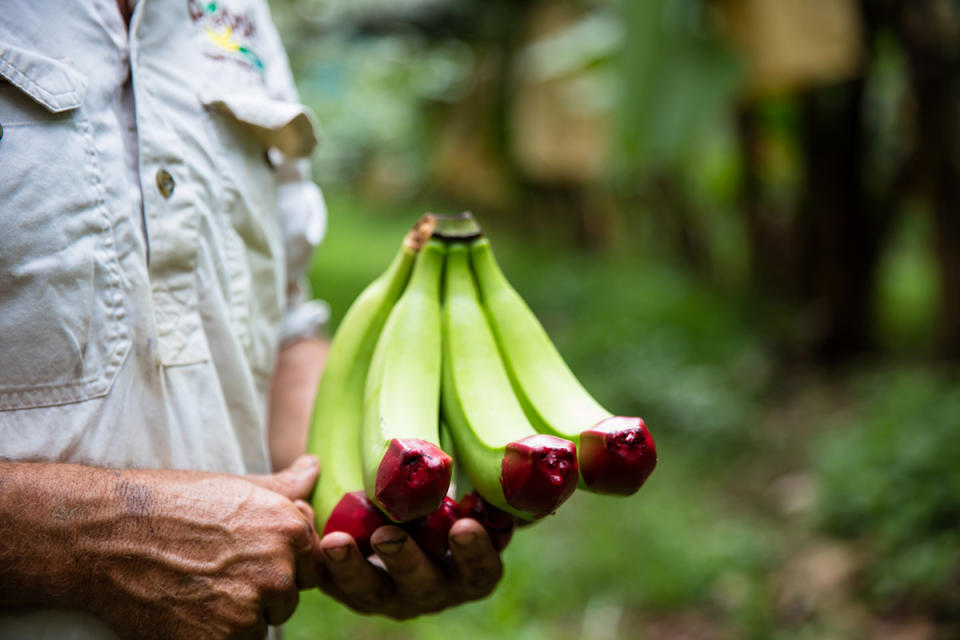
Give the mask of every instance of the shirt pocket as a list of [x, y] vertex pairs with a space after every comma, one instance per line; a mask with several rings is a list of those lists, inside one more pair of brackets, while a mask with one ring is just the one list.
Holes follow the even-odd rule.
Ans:
[[0, 44], [0, 208], [0, 410], [20, 409], [76, 402], [107, 394], [129, 348], [119, 270], [91, 126], [82, 107], [86, 78], [67, 64], [36, 53]]
[[281, 329], [286, 297], [286, 283], [284, 235], [277, 206], [278, 182], [276, 166], [291, 160], [308, 156], [318, 143], [313, 116], [305, 106], [296, 103], [274, 100], [257, 93], [221, 93], [201, 96], [201, 100], [208, 113], [213, 137], [219, 150], [218, 166], [223, 184], [223, 210], [218, 222], [222, 225], [227, 289], [225, 296], [229, 303], [231, 320], [253, 370], [259, 379], [266, 379], [271, 371]]

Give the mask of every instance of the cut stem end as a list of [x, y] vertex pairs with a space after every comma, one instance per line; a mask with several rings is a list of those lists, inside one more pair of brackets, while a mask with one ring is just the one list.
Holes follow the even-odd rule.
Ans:
[[395, 439], [391, 442], [380, 463], [376, 477], [375, 496], [380, 506], [395, 521], [404, 522], [430, 514], [441, 505], [448, 489], [452, 473], [452, 459], [436, 445], [420, 439]]
[[588, 489], [597, 493], [621, 495], [630, 495], [636, 492], [653, 472], [657, 462], [657, 453], [653, 439], [642, 418], [615, 416], [602, 421], [592, 428], [581, 432], [579, 454], [580, 472]]
[[324, 526], [323, 535], [337, 531], [345, 532], [352, 536], [356, 542], [358, 547], [365, 557], [372, 553], [370, 538], [373, 532], [379, 527], [389, 523], [380, 510], [371, 502], [363, 491], [356, 491], [344, 494], [332, 511]]
[[507, 504], [519, 510], [529, 513], [535, 517], [542, 517], [552, 513], [571, 496], [577, 485], [578, 469], [576, 446], [571, 442], [554, 436], [544, 435], [533, 435], [507, 445], [501, 468], [500, 481]]

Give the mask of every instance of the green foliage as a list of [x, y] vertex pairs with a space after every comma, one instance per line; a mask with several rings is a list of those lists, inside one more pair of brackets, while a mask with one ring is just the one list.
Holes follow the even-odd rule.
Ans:
[[314, 156], [314, 165], [323, 184], [342, 179], [374, 153], [391, 158], [392, 179], [398, 182], [400, 187], [419, 186], [425, 164], [423, 139], [427, 116], [422, 107], [425, 101], [440, 99], [457, 90], [464, 79], [472, 61], [471, 51], [459, 43], [431, 44], [414, 37], [386, 36], [371, 41], [343, 39], [331, 34], [312, 47], [311, 62], [298, 77], [303, 99], [314, 108], [321, 123], [325, 141]]
[[346, 195], [328, 192], [325, 197], [330, 214], [326, 236], [321, 246], [314, 254], [308, 275], [314, 295], [327, 301], [331, 307], [331, 327], [335, 329], [349, 306], [359, 293], [376, 277], [384, 271], [399, 248], [404, 235], [423, 212], [413, 205], [387, 215], [354, 198]]
[[935, 326], [938, 289], [936, 259], [929, 251], [931, 232], [929, 218], [920, 211], [911, 211], [909, 215], [904, 216], [891, 239], [889, 247], [880, 264], [878, 278], [878, 333], [888, 350], [906, 355], [927, 352], [932, 348], [935, 336], [930, 327]]
[[872, 560], [867, 576], [868, 592], [881, 602], [906, 601], [916, 604], [935, 602], [946, 608], [960, 606], [949, 588], [960, 566], [960, 449], [956, 442], [960, 417], [960, 391], [955, 380], [926, 373], [879, 374], [864, 381], [862, 395], [863, 405], [851, 427], [836, 430], [819, 442], [814, 452], [821, 490], [821, 524], [831, 533], [861, 540], [871, 552]]
[[453, 99], [463, 90], [474, 61], [470, 47], [455, 38], [427, 39], [413, 27], [375, 35], [361, 35], [357, 27], [365, 20], [393, 14], [400, 16], [440, 9], [451, 0], [406, 0], [390, 3], [377, 0], [344, 3], [319, 0], [287, 0], [273, 3], [273, 14], [282, 35], [302, 101], [315, 111], [323, 139], [312, 159], [316, 178], [323, 186], [354, 181], [372, 157], [387, 163], [391, 191], [399, 195], [408, 195], [421, 185], [426, 164], [424, 140], [428, 114], [423, 105]]
[[724, 132], [731, 125], [730, 112], [739, 85], [740, 75], [738, 64], [729, 48], [711, 27], [703, 2], [699, 0], [649, 0], [642, 2], [626, 0], [621, 5], [627, 35], [620, 53], [621, 92], [618, 111], [617, 159], [627, 179], [633, 179], [642, 170], [676, 168], [697, 160], [705, 142]]

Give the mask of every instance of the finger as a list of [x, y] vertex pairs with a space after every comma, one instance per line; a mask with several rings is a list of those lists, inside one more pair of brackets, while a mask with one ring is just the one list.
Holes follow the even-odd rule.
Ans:
[[261, 616], [256, 623], [249, 627], [238, 632], [232, 636], [238, 640], [263, 640], [267, 635], [267, 624], [263, 617]]
[[348, 605], [367, 610], [376, 610], [379, 604], [385, 600], [392, 590], [384, 574], [373, 566], [363, 557], [351, 536], [343, 532], [334, 532], [322, 537], [320, 544], [327, 573], [333, 583], [343, 596]]
[[279, 595], [264, 607], [264, 616], [267, 624], [273, 626], [281, 624], [290, 618], [294, 612], [299, 602], [299, 593], [296, 589], [292, 589]]
[[319, 585], [320, 573], [323, 561], [320, 540], [314, 528], [314, 510], [304, 501], [295, 499], [294, 504], [311, 524], [311, 540], [308, 547], [299, 551], [296, 556], [296, 584], [299, 589], [310, 589]]
[[300, 499], [295, 499], [294, 504], [301, 512], [305, 516], [309, 522], [315, 526], [315, 513], [311, 505], [304, 500]]
[[387, 525], [375, 530], [371, 537], [371, 543], [377, 555], [383, 563], [398, 592], [411, 602], [421, 605], [424, 610], [429, 610], [443, 601], [446, 595], [444, 577], [439, 568], [430, 561], [415, 542], [399, 527]]
[[319, 461], [314, 455], [303, 455], [296, 459], [290, 467], [277, 473], [262, 475], [251, 475], [245, 476], [249, 481], [262, 487], [271, 490], [284, 496], [291, 500], [308, 498], [313, 490], [319, 475]]
[[484, 528], [477, 521], [470, 518], [461, 518], [454, 523], [449, 534], [452, 555], [460, 574], [461, 585], [468, 598], [473, 599], [484, 597], [490, 593], [502, 576], [503, 570], [501, 560]]

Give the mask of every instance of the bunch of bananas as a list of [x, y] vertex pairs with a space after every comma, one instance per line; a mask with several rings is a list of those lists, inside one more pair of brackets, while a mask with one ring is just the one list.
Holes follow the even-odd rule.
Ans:
[[[365, 553], [370, 553], [369, 538], [375, 528], [388, 522], [403, 523], [428, 554], [441, 557], [446, 550], [446, 534], [456, 517], [475, 517], [487, 527], [497, 547], [505, 546], [515, 522], [532, 521], [554, 512], [578, 487], [600, 493], [631, 495], [654, 470], [657, 458], [654, 443], [642, 419], [615, 416], [599, 405], [578, 382], [529, 308], [505, 278], [495, 260], [488, 241], [469, 214], [450, 218], [427, 214], [409, 231], [391, 265], [356, 298], [334, 337], [316, 397], [308, 447], [325, 465], [312, 500], [320, 532], [347, 531]], [[468, 485], [475, 489], [457, 504], [448, 494], [455, 459], [461, 495]]]

